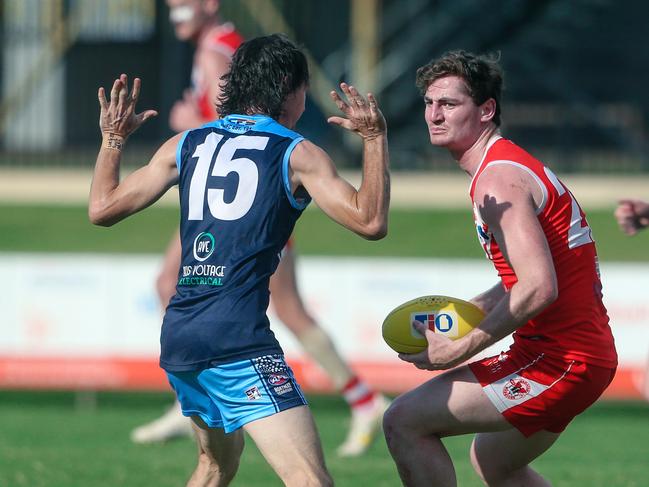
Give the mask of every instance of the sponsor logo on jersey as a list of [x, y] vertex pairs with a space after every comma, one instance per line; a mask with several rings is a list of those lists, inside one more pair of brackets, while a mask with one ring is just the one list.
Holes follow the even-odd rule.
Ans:
[[216, 286], [223, 286], [223, 279], [226, 270], [226, 266], [205, 264], [200, 264], [198, 265], [182, 266], [182, 277], [178, 280], [178, 285], [189, 286], [201, 285]]
[[[422, 322], [429, 330], [451, 337], [457, 337], [458, 335], [457, 316], [452, 312], [445, 312], [441, 313], [434, 311], [426, 311], [422, 312], [411, 313], [410, 322], [415, 321]], [[413, 336], [418, 336], [419, 334], [413, 329]]]
[[274, 385], [272, 386], [277, 386], [281, 385], [285, 383], [289, 380], [288, 376], [284, 374], [279, 374], [273, 373], [269, 375], [268, 380], [269, 384]]
[[505, 384], [503, 390], [503, 394], [507, 399], [512, 400], [518, 400], [526, 396], [531, 391], [531, 387], [530, 383], [526, 380], [522, 378], [512, 378]]
[[202, 262], [206, 260], [211, 256], [214, 251], [215, 245], [215, 238], [211, 233], [207, 232], [202, 232], [195, 238], [193, 246], [193, 253], [194, 257], [197, 261]]
[[254, 386], [249, 389], [245, 391], [245, 393], [249, 401], [252, 401], [256, 400], [261, 399], [262, 396], [261, 393], [256, 386]]
[[228, 120], [237, 124], [246, 125], [248, 126], [255, 125], [255, 120], [250, 119], [246, 118], [230, 117], [228, 117]]
[[287, 383], [273, 388], [274, 392], [278, 395], [282, 395], [293, 391], [293, 387], [291, 383]]

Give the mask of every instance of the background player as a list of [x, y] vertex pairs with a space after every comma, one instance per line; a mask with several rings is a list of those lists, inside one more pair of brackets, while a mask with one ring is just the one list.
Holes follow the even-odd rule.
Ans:
[[[352, 456], [364, 453], [380, 429], [383, 413], [388, 403], [385, 397], [368, 387], [351, 369], [337, 351], [331, 339], [308, 312], [299, 293], [296, 276], [294, 251], [290, 243], [283, 251], [280, 263], [270, 282], [271, 302], [276, 315], [296, 337], [303, 348], [326, 372], [351, 409], [351, 421], [346, 440], [337, 448], [340, 456]], [[179, 132], [200, 126], [217, 118], [215, 102], [220, 94], [220, 77], [228, 71], [232, 55], [243, 39], [231, 23], [224, 23], [220, 17], [218, 0], [167, 0], [176, 36], [180, 41], [190, 41], [196, 45], [192, 74], [192, 87], [185, 92], [183, 99], [175, 102], [170, 115], [170, 127]], [[157, 442], [191, 434], [191, 422], [182, 414], [179, 402], [175, 401], [174, 405], [161, 417], [134, 429], [131, 434], [132, 440], [139, 443]], [[156, 284], [160, 303], [164, 309], [176, 291], [181, 251], [179, 236], [177, 232], [169, 243]]]
[[[191, 416], [199, 444], [199, 462], [190, 481], [190, 485], [227, 485], [236, 472], [244, 440], [241, 428], [246, 429], [285, 485], [330, 485], [312, 415], [269, 327], [265, 313], [269, 300], [268, 282], [280, 260], [279, 255], [300, 215], [312, 197], [331, 219], [370, 240], [386, 235], [389, 196], [386, 124], [371, 94], [366, 101], [352, 86], [340, 85], [348, 100], [347, 104], [333, 91], [332, 97], [346, 118], [330, 117], [328, 121], [358, 134], [363, 139], [363, 179], [358, 191], [340, 177], [327, 153], [291, 130], [304, 111], [308, 72], [305, 55], [283, 36], [274, 35], [249, 40], [237, 50], [219, 98], [219, 112], [225, 117], [201, 128], [176, 135], [162, 145], [148, 164], [119, 182], [120, 155], [128, 136], [156, 112], [134, 113], [141, 83], [137, 78], [129, 95], [126, 74], [114, 81], [109, 103], [99, 88], [101, 143], [90, 192], [89, 217], [94, 224], [109, 226], [150, 205], [178, 182], [181, 202], [182, 280], [166, 311], [161, 334], [161, 361], [187, 415]], [[237, 172], [240, 177], [228, 178], [230, 172]]]
[[502, 73], [496, 61], [460, 51], [449, 53], [417, 70], [417, 84], [424, 96], [426, 121], [431, 144], [447, 148], [460, 167], [471, 177], [470, 192], [479, 239], [488, 257], [493, 261], [502, 282], [472, 300], [487, 313], [481, 325], [456, 342], [415, 324], [430, 342], [426, 352], [399, 357], [421, 369], [444, 370], [455, 367], [514, 331], [514, 343], [508, 352], [450, 370], [396, 399], [384, 416], [384, 426], [389, 448], [405, 485], [456, 485], [455, 468], [440, 438], [477, 431], [471, 449], [472, 465], [487, 485], [550, 485], [528, 463], [550, 448], [570, 421], [598, 398], [614, 376], [617, 358], [606, 311], [603, 305], [595, 245], [583, 213], [569, 190], [539, 161], [499, 134]]
[[[619, 201], [618, 205], [614, 213], [614, 215], [621, 231], [630, 236], [636, 235], [641, 230], [645, 229], [649, 224], [649, 203], [645, 201], [637, 199], [624, 199]], [[649, 359], [645, 368], [643, 384], [641, 386], [641, 392], [647, 401], [649, 398]]]

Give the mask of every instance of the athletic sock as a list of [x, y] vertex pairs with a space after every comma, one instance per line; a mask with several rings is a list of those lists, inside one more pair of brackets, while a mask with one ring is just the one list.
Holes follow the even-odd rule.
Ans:
[[355, 376], [351, 378], [341, 391], [345, 400], [349, 405], [353, 413], [355, 412], [360, 413], [370, 410], [374, 407], [375, 402], [379, 395], [368, 387], [366, 383], [365, 383]]
[[336, 390], [341, 390], [354, 376], [352, 371], [338, 352], [329, 336], [323, 329], [316, 325], [309, 328], [297, 337], [305, 352], [318, 363], [327, 374], [331, 380]]

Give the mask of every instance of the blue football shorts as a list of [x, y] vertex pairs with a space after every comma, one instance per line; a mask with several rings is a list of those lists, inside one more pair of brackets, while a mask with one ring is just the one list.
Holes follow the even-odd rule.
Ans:
[[207, 369], [183, 372], [167, 372], [168, 379], [178, 398], [184, 416], [199, 416], [209, 427], [223, 428], [227, 434], [250, 422], [295, 407], [308, 404], [290, 368], [285, 361], [283, 355], [275, 354], [215, 366]]

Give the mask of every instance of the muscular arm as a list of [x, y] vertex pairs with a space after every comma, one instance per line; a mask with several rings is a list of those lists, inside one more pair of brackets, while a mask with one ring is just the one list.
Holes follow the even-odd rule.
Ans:
[[492, 311], [499, 301], [503, 298], [506, 293], [506, 291], [501, 283], [496, 283], [493, 287], [471, 299], [470, 302], [478, 307], [486, 314]]
[[349, 104], [345, 103], [337, 95], [331, 94], [341, 110], [348, 118], [332, 117], [329, 121], [359, 134], [363, 141], [363, 175], [362, 182], [358, 190], [339, 175], [333, 162], [324, 150], [305, 140], [297, 145], [290, 158], [292, 190], [302, 186], [307, 190], [316, 203], [330, 218], [366, 239], [381, 239], [387, 234], [387, 223], [390, 194], [389, 162], [385, 121], [377, 107], [375, 99], [369, 95], [367, 103], [353, 87], [342, 84], [341, 87], [349, 100]]
[[479, 208], [483, 219], [493, 233], [505, 257], [517, 276], [517, 282], [508, 293], [504, 293], [500, 299], [477, 328], [457, 342], [463, 358], [468, 358], [513, 332], [539, 313], [556, 299], [558, 291], [556, 275], [552, 258], [546, 237], [536, 215], [536, 208], [530, 186], [537, 184], [530, 180], [520, 179], [520, 169], [505, 166], [485, 171], [478, 182], [476, 190], [476, 201], [483, 201]]
[[334, 164], [325, 151], [307, 141], [298, 144], [291, 157], [291, 166], [295, 173], [299, 174], [299, 180], [320, 208], [333, 220], [365, 238], [373, 240], [383, 238], [387, 233], [387, 216], [389, 204], [389, 179], [386, 137], [381, 137], [364, 143], [363, 180], [358, 190], [338, 174]]
[[428, 350], [418, 354], [400, 357], [423, 369], [445, 369], [458, 365], [519, 328], [553, 302], [557, 297], [558, 290], [555, 270], [547, 240], [537, 217], [532, 188], [537, 183], [520, 177], [520, 169], [501, 165], [497, 169], [491, 168], [482, 174], [477, 184], [475, 196], [476, 202], [481, 201], [479, 208], [483, 221], [488, 225], [505, 257], [517, 276], [517, 283], [507, 292], [499, 291], [494, 287], [473, 300], [478, 304], [483, 304], [488, 312], [481, 324], [462, 338], [454, 341], [424, 329], [429, 345]]
[[139, 114], [135, 114], [135, 106], [139, 92], [140, 81], [136, 78], [132, 92], [129, 96], [126, 75], [122, 75], [114, 83], [109, 103], [105, 98], [103, 87], [98, 92], [101, 109], [100, 120], [103, 142], [98, 154], [90, 190], [88, 212], [90, 221], [96, 225], [109, 226], [153, 203], [177, 181], [178, 176], [175, 164], [175, 151], [180, 135], [175, 136], [163, 144], [147, 165], [139, 169], [120, 182], [120, 173], [121, 152], [129, 135], [156, 112], [150, 110]]

